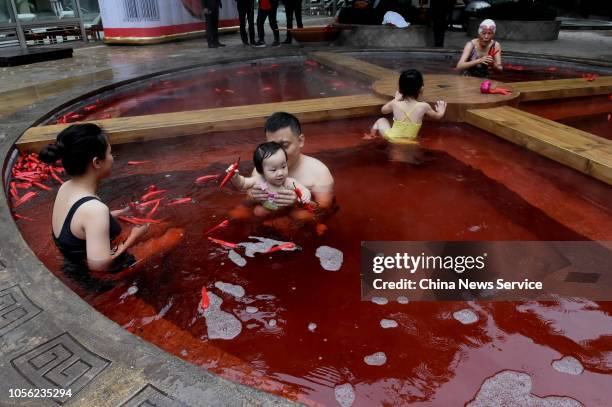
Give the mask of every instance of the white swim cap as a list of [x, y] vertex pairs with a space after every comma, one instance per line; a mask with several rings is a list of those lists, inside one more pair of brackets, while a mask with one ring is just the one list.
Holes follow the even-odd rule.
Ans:
[[495, 35], [496, 27], [496, 25], [494, 21], [490, 19], [484, 19], [479, 26], [478, 32], [479, 36], [481, 34], [483, 29], [491, 29]]

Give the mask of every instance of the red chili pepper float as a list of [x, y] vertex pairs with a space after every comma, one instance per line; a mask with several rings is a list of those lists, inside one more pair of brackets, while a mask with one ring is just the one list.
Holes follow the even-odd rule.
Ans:
[[192, 202], [192, 198], [188, 197], [184, 197], [186, 198], [177, 199], [166, 204], [165, 206], [171, 206], [183, 204], [190, 203]]
[[237, 244], [210, 237], [208, 237], [208, 240], [219, 245], [226, 247], [226, 248], [235, 249], [239, 247], [239, 245]]
[[14, 212], [14, 217], [18, 219], [29, 221], [35, 221], [35, 219], [25, 216], [15, 213]]
[[267, 254], [284, 250], [294, 250], [298, 249], [298, 246], [294, 243], [290, 242], [286, 242], [272, 247], [267, 251], [264, 253]]
[[217, 179], [221, 176], [218, 174], [214, 175], [208, 175], [202, 176], [197, 178], [195, 182], [199, 184], [200, 183], [204, 183], [213, 180]]
[[51, 191], [52, 189], [49, 187], [41, 183], [34, 181], [32, 184], [42, 189], [47, 191]]
[[201, 299], [200, 306], [202, 310], [206, 310], [210, 304], [210, 300], [207, 292], [206, 287], [202, 287], [201, 292]]
[[223, 188], [231, 179], [234, 175], [237, 169], [240, 162], [240, 157], [231, 165], [229, 170], [223, 179], [219, 186], [219, 188]]
[[151, 219], [145, 218], [141, 218], [125, 216], [118, 216], [117, 218], [122, 221], [132, 224], [139, 225], [141, 225], [149, 223], [161, 223], [161, 220]]
[[204, 234], [207, 235], [218, 229], [227, 227], [228, 225], [229, 227], [229, 220], [224, 220], [217, 225], [206, 231]]
[[151, 163], [151, 161], [128, 161], [127, 165], [140, 165], [144, 164]]
[[37, 194], [38, 193], [30, 191], [32, 192], [28, 192], [16, 200], [13, 206], [15, 208], [16, 208], [33, 198], [37, 195]]
[[149, 190], [151, 191], [145, 194], [141, 197], [141, 201], [147, 201], [156, 196], [162, 194], [166, 192], [168, 190], [162, 189], [158, 189], [160, 190]]

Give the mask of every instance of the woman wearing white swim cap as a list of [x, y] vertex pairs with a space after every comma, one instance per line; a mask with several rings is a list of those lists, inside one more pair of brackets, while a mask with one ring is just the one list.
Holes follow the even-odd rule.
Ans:
[[478, 30], [479, 36], [478, 38], [468, 41], [464, 48], [462, 55], [456, 66], [465, 75], [479, 77], [489, 77], [490, 70], [503, 71], [501, 59], [501, 44], [493, 39], [496, 29], [495, 21], [486, 18], [480, 25]]

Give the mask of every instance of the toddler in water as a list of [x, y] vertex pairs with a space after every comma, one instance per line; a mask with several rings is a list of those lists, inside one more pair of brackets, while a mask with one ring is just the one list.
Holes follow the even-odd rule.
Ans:
[[419, 163], [415, 156], [416, 148], [418, 146], [417, 137], [425, 115], [437, 120], [444, 116], [446, 109], [446, 102], [438, 101], [434, 110], [427, 102], [418, 102], [417, 99], [423, 90], [423, 77], [419, 71], [411, 69], [401, 73], [399, 80], [399, 89], [396, 93], [395, 98], [380, 108], [383, 114], [393, 113], [393, 125], [384, 117], [377, 120], [369, 132], [365, 135], [363, 139], [374, 139], [378, 133], [392, 145], [391, 159], [395, 161], [406, 161], [412, 163]]
[[301, 193], [301, 203], [306, 204], [310, 202], [311, 194], [309, 190], [293, 178], [288, 177], [288, 173], [287, 156], [281, 145], [275, 142], [266, 142], [258, 146], [253, 155], [253, 160], [256, 171], [263, 177], [264, 181], [254, 177], [246, 177], [239, 175], [237, 171], [231, 180], [234, 186], [242, 190], [247, 190], [253, 188], [258, 188], [268, 193], [268, 200], [261, 205], [256, 205], [253, 211], [256, 216], [266, 216], [278, 209], [274, 201], [275, 193], [285, 189], [298, 189]]

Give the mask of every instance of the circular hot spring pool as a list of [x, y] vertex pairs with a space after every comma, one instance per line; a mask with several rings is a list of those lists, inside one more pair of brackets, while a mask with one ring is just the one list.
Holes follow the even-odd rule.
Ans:
[[[401, 405], [409, 403], [445, 406], [471, 403], [481, 406], [498, 405], [500, 394], [513, 405], [605, 405], [610, 397], [612, 303], [574, 299], [514, 302], [390, 301], [384, 304], [360, 300], [360, 245], [367, 240], [414, 241], [557, 241], [612, 240], [612, 189], [606, 184], [466, 124], [426, 122], [419, 135], [428, 160], [420, 166], [389, 162], [385, 143], [361, 139], [376, 116], [304, 124], [305, 153], [323, 161], [333, 173], [338, 210], [317, 225], [232, 218], [230, 213], [246, 196], [231, 188], [220, 189], [216, 180], [196, 182], [199, 177], [220, 174], [239, 156], [241, 173], [251, 172], [253, 148], [265, 139], [262, 128], [113, 145], [115, 160], [112, 175], [99, 186], [100, 197], [114, 210], [142, 200], [147, 191], [161, 190], [151, 233], [168, 239], [139, 248], [149, 256], [136, 275], [109, 284], [63, 271], [63, 259], [51, 240], [51, 210], [58, 183], [52, 179], [42, 182], [50, 191], [23, 184], [15, 190], [20, 197], [32, 190], [38, 194], [13, 210], [24, 239], [49, 270], [102, 314], [125, 329], [178, 357], [229, 379], [311, 405]], [[48, 117], [43, 123], [66, 122], [368, 93], [371, 82], [299, 57], [196, 68], [132, 83], [82, 100]], [[604, 112], [610, 103], [607, 96], [565, 101], [546, 101], [519, 106], [610, 138], [612, 128]], [[567, 63], [507, 58], [510, 64], [523, 67], [508, 74], [508, 81], [577, 77], [596, 68]], [[445, 72], [449, 58], [420, 54], [409, 57], [382, 53], [350, 54], [392, 68], [417, 67], [427, 73]], [[324, 245], [336, 249], [341, 268], [328, 272], [316, 252]], [[269, 240], [296, 243], [302, 250], [261, 253]], [[233, 250], [209, 240], [209, 236], [228, 242], [260, 243], [264, 245], [243, 245]], [[204, 287], [211, 303], [204, 312], [200, 306]], [[228, 226], [206, 233], [227, 219]]]

